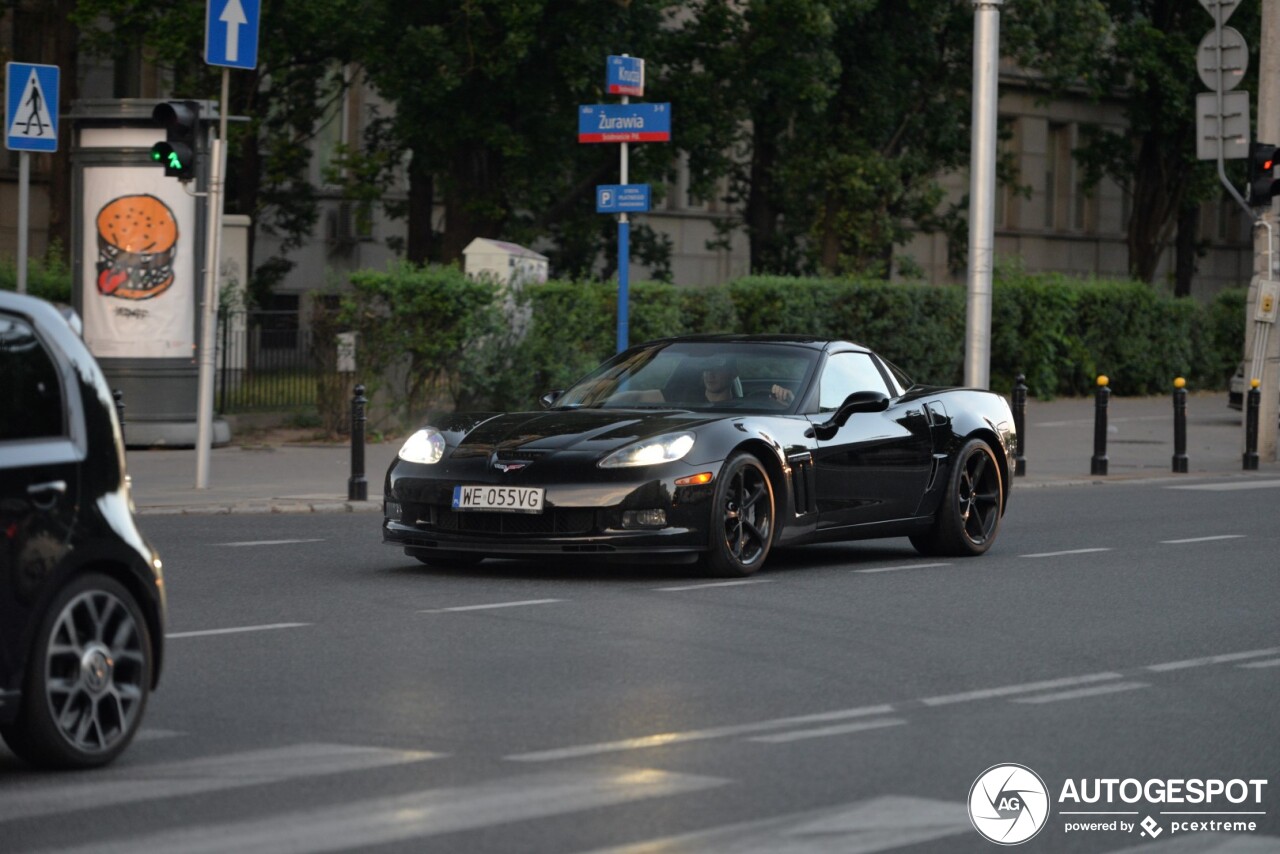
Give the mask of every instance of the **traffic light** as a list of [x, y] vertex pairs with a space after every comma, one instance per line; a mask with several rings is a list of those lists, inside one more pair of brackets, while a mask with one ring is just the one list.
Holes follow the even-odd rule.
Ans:
[[1274, 177], [1274, 168], [1277, 164], [1277, 146], [1258, 142], [1251, 142], [1249, 154], [1249, 195], [1248, 202], [1251, 207], [1265, 207], [1270, 205], [1272, 197], [1280, 193], [1280, 181]]
[[157, 105], [153, 111], [153, 120], [166, 127], [166, 140], [155, 144], [151, 150], [151, 160], [164, 166], [166, 176], [178, 177], [182, 182], [196, 178], [196, 153], [198, 145], [198, 130], [200, 106], [196, 101], [169, 101]]

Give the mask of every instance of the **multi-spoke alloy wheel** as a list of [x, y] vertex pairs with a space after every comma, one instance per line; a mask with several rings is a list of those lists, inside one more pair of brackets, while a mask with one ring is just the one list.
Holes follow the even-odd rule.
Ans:
[[746, 576], [754, 572], [763, 564], [772, 543], [775, 507], [772, 486], [767, 474], [758, 460], [748, 454], [740, 454], [727, 461], [721, 473], [715, 490], [712, 510], [710, 550], [708, 556], [708, 567], [713, 574], [723, 576]]
[[1001, 472], [991, 449], [985, 442], [975, 439], [966, 444], [958, 455], [948, 483], [948, 487], [933, 528], [929, 532], [912, 536], [911, 540], [918, 550], [927, 554], [944, 554], [961, 556], [982, 554], [989, 549], [997, 534], [1003, 505], [1003, 488]]
[[22, 709], [11, 733], [6, 727], [5, 739], [21, 756], [39, 764], [68, 767], [87, 767], [107, 763], [126, 747], [139, 726], [151, 685], [152, 651], [146, 623], [131, 593], [111, 578], [92, 574], [70, 584], [55, 599], [41, 629], [26, 680]]

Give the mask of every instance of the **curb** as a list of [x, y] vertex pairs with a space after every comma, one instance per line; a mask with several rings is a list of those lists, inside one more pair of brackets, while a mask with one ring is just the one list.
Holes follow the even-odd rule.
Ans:
[[303, 514], [312, 513], [380, 513], [382, 509], [381, 501], [353, 502], [349, 501], [296, 502], [284, 501], [267, 501], [263, 502], [239, 502], [231, 504], [173, 505], [138, 506], [135, 510], [137, 516], [179, 516]]

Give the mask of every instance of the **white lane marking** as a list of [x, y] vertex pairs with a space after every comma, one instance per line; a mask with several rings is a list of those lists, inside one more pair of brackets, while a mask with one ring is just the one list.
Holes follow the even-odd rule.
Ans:
[[528, 762], [549, 761], [656, 747], [693, 741], [720, 738], [814, 723], [885, 714], [893, 712], [893, 705], [878, 705], [735, 725], [680, 732], [664, 733], [609, 742], [574, 746], [506, 756], [507, 760]]
[[1257, 662], [1253, 662], [1236, 665], [1239, 668], [1266, 668], [1280, 666], [1280, 659], [1270, 659], [1272, 660]]
[[1087, 688], [1082, 688], [1066, 691], [1013, 699], [1011, 702], [1031, 704], [1039, 704], [1078, 699], [1151, 687], [1150, 683], [1134, 682], [1114, 683]]
[[311, 538], [307, 539], [291, 539], [248, 541], [217, 543], [211, 545], [226, 547], [243, 547], [273, 545], [296, 544], [318, 542], [323, 542], [324, 538]]
[[100, 808], [286, 781], [293, 779], [377, 768], [438, 758], [443, 755], [425, 751], [407, 751], [329, 744], [303, 744], [292, 746], [150, 765], [130, 765], [125, 773], [105, 772], [110, 781], [97, 774], [90, 778], [61, 776], [27, 779], [20, 788], [7, 790], [0, 800], [0, 821], [56, 814], [89, 808]]
[[661, 770], [628, 768], [577, 773], [546, 773], [509, 778], [465, 787], [429, 789], [407, 794], [323, 806], [244, 821], [181, 828], [117, 841], [105, 847], [100, 841], [77, 849], [63, 849], [63, 853], [115, 851], [139, 854], [213, 854], [217, 852], [278, 851], [319, 852], [361, 850], [447, 834], [572, 813], [660, 797], [670, 797], [724, 786], [728, 779], [666, 772]]
[[1200, 666], [1244, 660], [1251, 658], [1260, 658], [1273, 656], [1280, 653], [1280, 647], [1195, 658], [1178, 661], [1161, 663], [1149, 666], [1145, 669], [1156, 672], [1162, 672]]
[[767, 743], [785, 743], [801, 740], [834, 736], [895, 726], [905, 725], [907, 721], [903, 719], [891, 719], [884, 719], [837, 725], [813, 729], [793, 731], [749, 738], [748, 741]]
[[279, 623], [273, 624], [194, 631], [166, 634], [166, 639], [175, 639], [221, 635], [284, 629], [308, 626], [312, 623]]
[[1229, 491], [1280, 488], [1280, 480], [1251, 480], [1239, 482], [1202, 484], [1187, 484], [1164, 487], [1168, 489], [1196, 490], [1211, 491]]
[[423, 610], [418, 613], [437, 613], [460, 612], [508, 608], [556, 603], [565, 601], [560, 599], [538, 599], [534, 600], [528, 600], [453, 607]]
[[748, 585], [773, 582], [775, 579], [767, 579], [750, 579], [703, 583], [691, 585], [655, 588], [654, 591], [673, 592]]
[[933, 568], [950, 566], [952, 564], [943, 562], [945, 563], [930, 563], [910, 565], [885, 567], [881, 567], [853, 570], [854, 572], [863, 573], [875, 573], [890, 572], [907, 570]]
[[799, 854], [872, 854], [894, 850], [956, 835], [973, 833], [964, 804], [896, 795], [887, 795], [823, 809], [725, 825], [682, 835], [648, 840], [595, 851], [590, 854], [700, 854], [711, 851], [721, 854]]
[[1178, 539], [1159, 541], [1163, 544], [1184, 544], [1217, 541], [1231, 539], [1243, 538], [1247, 535], [1230, 534], [1222, 535], [1206, 536], [1194, 538]]
[[1093, 553], [1110, 551], [1110, 548], [1105, 547], [1103, 548], [1088, 548], [1050, 552], [1019, 555], [1024, 558], [1041, 558], [1063, 556]]
[[1121, 673], [1105, 672], [1093, 674], [1005, 686], [994, 688], [977, 690], [923, 699], [922, 703], [928, 706], [937, 706], [986, 699], [1087, 684], [1122, 678]]

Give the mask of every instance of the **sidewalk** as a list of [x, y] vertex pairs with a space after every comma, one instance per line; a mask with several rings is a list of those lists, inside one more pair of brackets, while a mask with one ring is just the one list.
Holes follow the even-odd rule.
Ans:
[[[1112, 397], [1108, 409], [1108, 476], [1090, 476], [1094, 436], [1094, 398], [1028, 401], [1023, 443], [1027, 474], [1014, 479], [1013, 488], [1131, 481], [1144, 479], [1183, 480], [1280, 477], [1280, 463], [1263, 461], [1256, 472], [1242, 472], [1243, 432], [1242, 413], [1226, 408], [1226, 392], [1190, 394], [1187, 421], [1188, 474], [1172, 474], [1173, 414], [1171, 397], [1129, 398]], [[314, 512], [381, 512], [382, 480], [399, 447], [400, 440], [365, 445], [365, 474], [369, 501], [347, 501], [348, 481], [351, 474], [350, 444], [238, 444], [235, 436], [231, 445], [211, 450], [209, 488], [195, 490], [196, 458], [195, 450], [156, 449], [129, 450], [126, 459], [139, 514], [309, 513]]]

